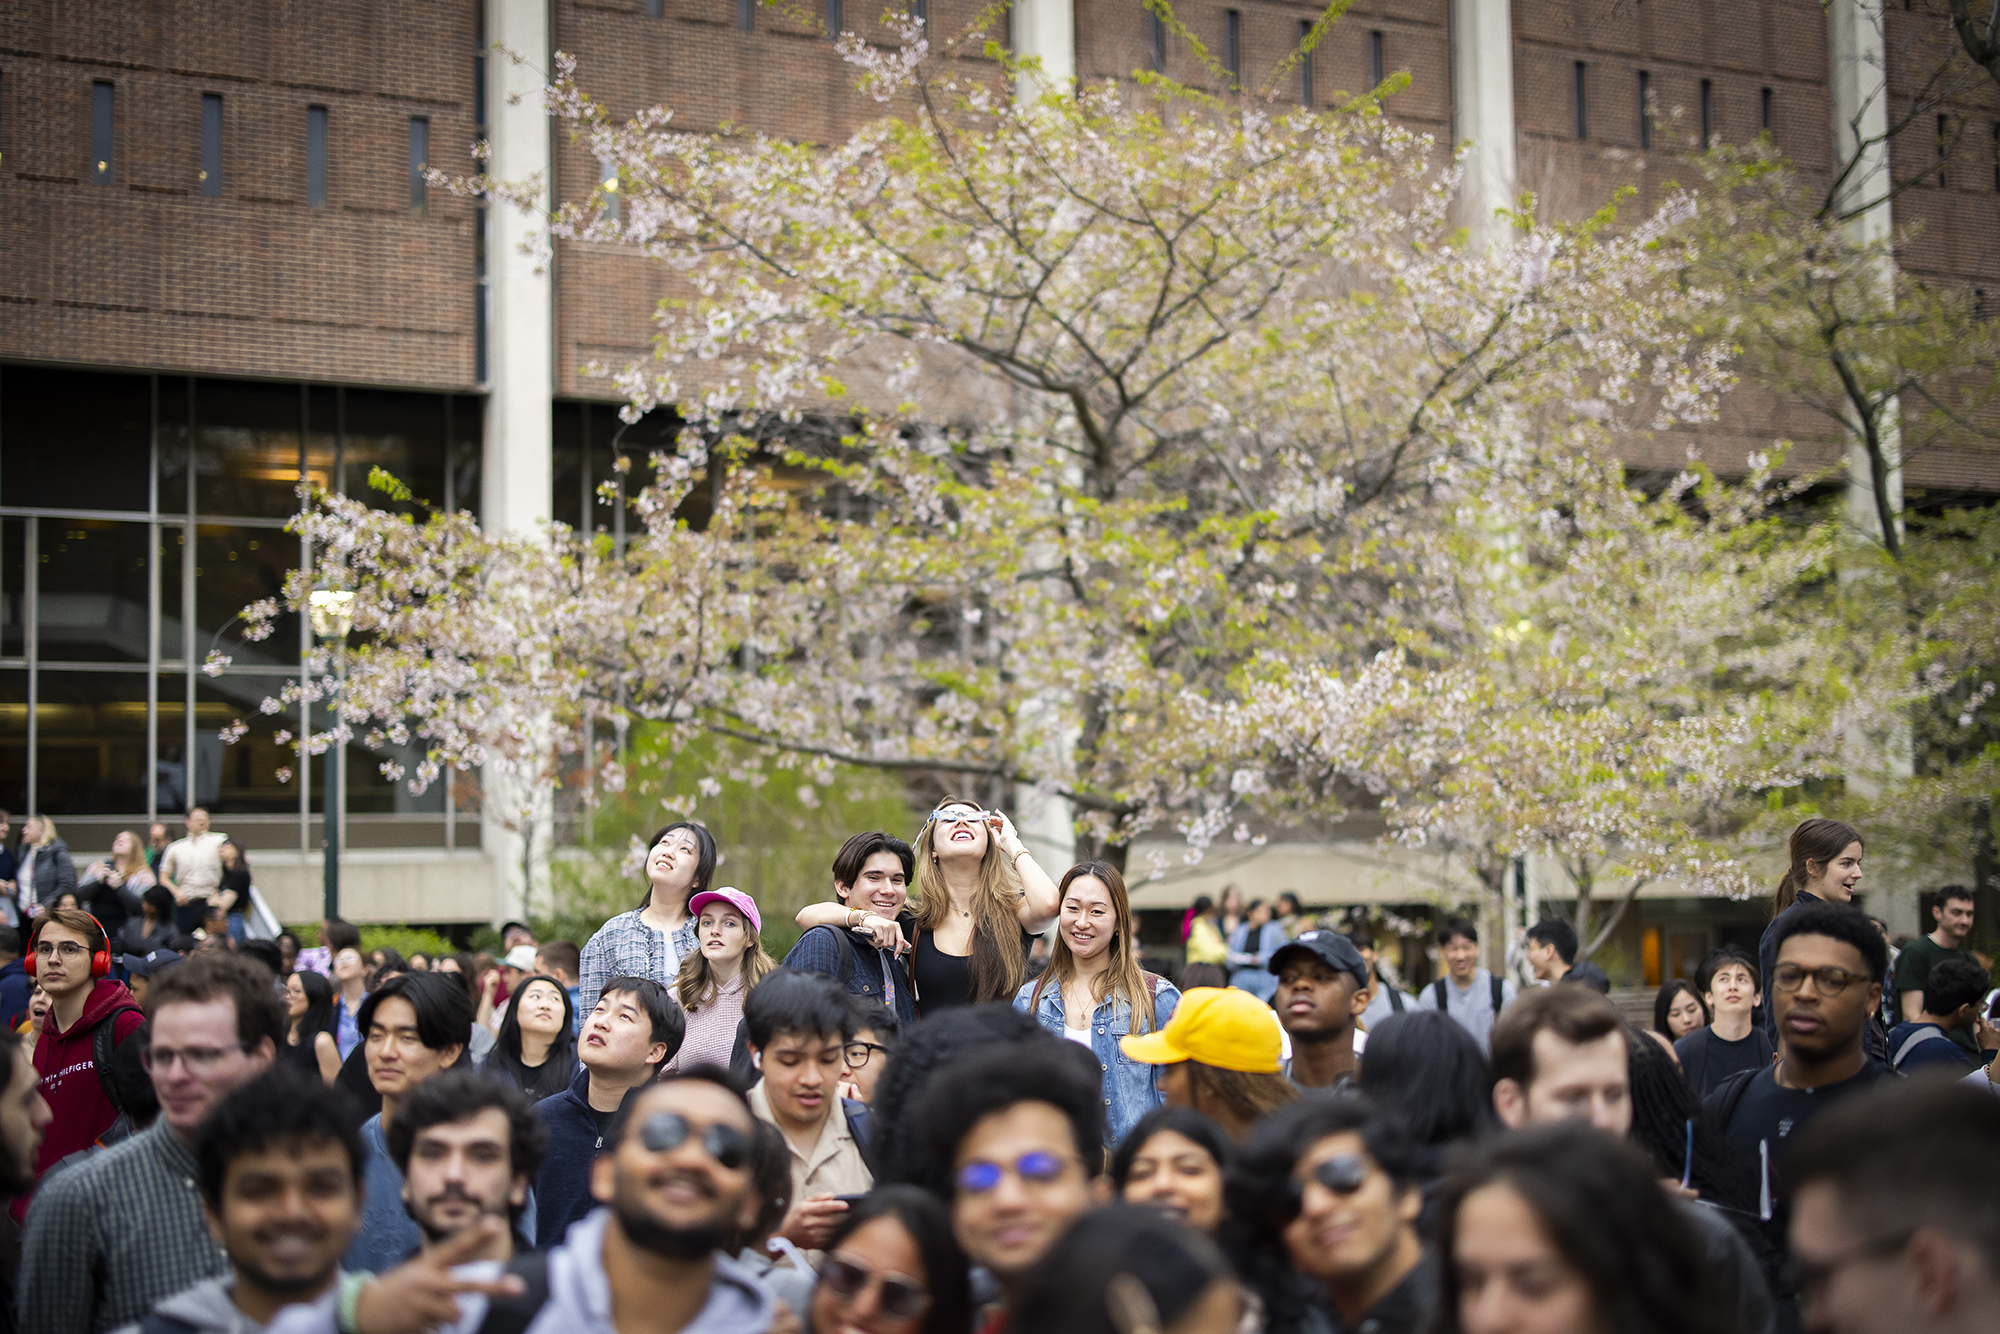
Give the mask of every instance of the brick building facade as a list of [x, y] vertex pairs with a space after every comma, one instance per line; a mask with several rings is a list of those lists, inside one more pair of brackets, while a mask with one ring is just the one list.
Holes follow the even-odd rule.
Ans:
[[[212, 728], [288, 672], [285, 648], [241, 655], [234, 685], [193, 672], [233, 611], [308, 556], [280, 531], [301, 473], [357, 488], [375, 462], [497, 526], [590, 516], [615, 422], [608, 385], [581, 368], [643, 356], [662, 275], [619, 247], [561, 242], [544, 272], [517, 250], [526, 221], [424, 184], [422, 169], [472, 170], [471, 143], [489, 138], [497, 176], [544, 176], [555, 198], [578, 198], [600, 179], [586, 148], [548, 125], [532, 96], [553, 49], [578, 55], [582, 83], [617, 115], [665, 102], [685, 127], [722, 125], [828, 142], [874, 113], [817, 25], [747, 0], [445, 0], [427, 5], [226, 0], [23, 1], [0, 10], [0, 603], [0, 806], [48, 811], [80, 854], [107, 847], [111, 833], [203, 799], [255, 855], [286, 916], [309, 916], [317, 899], [323, 764], [278, 785], [277, 720], [225, 756]], [[1867, 19], [1869, 0], [1551, 0], [1357, 0], [1308, 63], [1272, 92], [1326, 103], [1407, 71], [1389, 112], [1447, 142], [1471, 141], [1465, 216], [1475, 224], [1520, 188], [1560, 215], [1585, 212], [1627, 182], [1648, 196], [1683, 170], [1679, 149], [1701, 133], [1737, 141], [1765, 131], [1808, 172], [1832, 169], [1838, 80], [1857, 78], [1840, 6]], [[353, 914], [384, 919], [479, 920], [502, 912], [503, 835], [438, 791], [419, 801], [371, 779], [381, 758], [354, 747], [346, 775]], [[1894, 199], [1893, 218], [1924, 223], [1903, 262], [1929, 277], [2000, 287], [2000, 98], [1970, 83], [1936, 129], [1919, 124], [1895, 141], [1889, 168], [1898, 181], [1949, 169]], [[1010, 31], [1054, 73], [1099, 81], [1151, 67], [1199, 83], [1201, 67], [1135, 0], [1019, 0]], [[1283, 0], [1184, 0], [1179, 15], [1253, 89], [1262, 89], [1319, 9]], [[1723, 467], [1780, 436], [1835, 458], [1836, 434], [1801, 407], [1744, 391], [1699, 445]], [[1922, 6], [1878, 15], [1885, 104], [1905, 106], [1950, 39]], [[1910, 486], [2000, 493], [2000, 465], [1972, 454], [1912, 461]], [[955, 31], [981, 9], [975, 0], [930, 0], [932, 27]], [[1676, 466], [1692, 442], [1675, 437], [1637, 446], [1639, 466]], [[874, 7], [817, 0], [864, 36], [884, 38]]]

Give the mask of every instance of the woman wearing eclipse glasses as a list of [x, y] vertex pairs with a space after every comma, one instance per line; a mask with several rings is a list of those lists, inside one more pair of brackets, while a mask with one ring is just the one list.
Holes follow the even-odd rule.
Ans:
[[946, 796], [930, 814], [915, 843], [915, 906], [908, 939], [897, 921], [863, 912], [861, 922], [849, 923], [854, 910], [840, 903], [808, 904], [796, 917], [800, 927], [848, 926], [868, 934], [879, 948], [908, 953], [919, 1014], [932, 1014], [949, 1007], [991, 1001], [1012, 1002], [1025, 978], [1029, 940], [1054, 924], [1062, 901], [1057, 885], [1025, 846], [1007, 815], [956, 796]]

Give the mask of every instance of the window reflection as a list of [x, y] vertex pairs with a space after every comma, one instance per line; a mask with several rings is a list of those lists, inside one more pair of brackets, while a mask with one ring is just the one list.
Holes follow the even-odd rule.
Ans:
[[245, 607], [264, 598], [282, 597], [286, 578], [299, 564], [299, 538], [282, 530], [201, 523], [197, 530], [195, 549], [197, 618], [194, 666], [199, 668], [219, 630], [223, 633], [217, 647], [239, 667], [297, 667], [302, 623], [298, 614], [284, 610], [274, 620], [272, 633], [261, 641], [247, 642], [242, 639], [243, 623], [235, 618]]
[[78, 672], [45, 670], [39, 673], [36, 707], [37, 807], [50, 813], [92, 814], [144, 810], [147, 742], [146, 676], [142, 673]]
[[0, 442], [6, 445], [5, 467], [0, 469], [0, 502], [8, 505], [145, 512], [148, 506], [150, 458], [150, 384], [148, 376], [102, 374], [19, 367], [0, 367]]
[[148, 656], [149, 531], [146, 523], [48, 518], [39, 520], [36, 570], [38, 582], [37, 626], [39, 655], [44, 661], [145, 662]]

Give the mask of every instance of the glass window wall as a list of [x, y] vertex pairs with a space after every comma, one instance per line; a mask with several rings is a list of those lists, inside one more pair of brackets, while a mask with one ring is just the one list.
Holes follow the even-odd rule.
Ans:
[[[289, 613], [264, 641], [242, 641], [238, 613], [251, 602], [281, 594], [288, 573], [310, 568], [311, 554], [283, 525], [298, 507], [301, 477], [388, 504], [366, 488], [370, 467], [385, 467], [424, 501], [477, 511], [482, 402], [477, 397], [62, 370], [0, 365], [0, 808], [86, 818], [90, 828], [134, 827], [202, 802], [248, 847], [316, 848], [321, 842], [325, 761], [301, 762], [288, 739], [305, 731], [296, 707], [265, 715], [260, 705], [298, 677], [307, 629]], [[385, 759], [415, 767], [416, 752], [354, 745], [343, 763], [348, 848], [464, 845], [478, 840], [468, 784], [457, 784], [455, 805], [441, 783], [419, 798], [379, 771]], [[233, 660], [220, 678], [198, 672], [213, 646]]]

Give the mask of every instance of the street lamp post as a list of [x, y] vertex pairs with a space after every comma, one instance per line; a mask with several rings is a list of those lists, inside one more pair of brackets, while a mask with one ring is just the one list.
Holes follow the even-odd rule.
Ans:
[[[339, 917], [340, 839], [340, 817], [344, 796], [344, 746], [329, 745], [324, 773], [323, 919]], [[336, 702], [344, 689], [345, 639], [352, 626], [354, 592], [329, 586], [315, 589], [310, 596], [310, 615], [315, 637], [332, 642], [335, 654]], [[338, 715], [329, 710], [336, 727]]]

